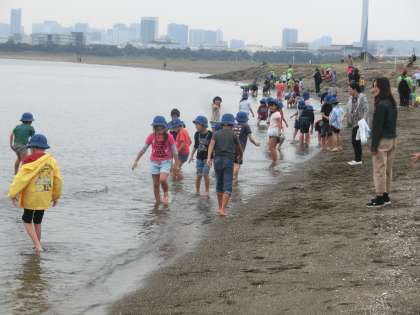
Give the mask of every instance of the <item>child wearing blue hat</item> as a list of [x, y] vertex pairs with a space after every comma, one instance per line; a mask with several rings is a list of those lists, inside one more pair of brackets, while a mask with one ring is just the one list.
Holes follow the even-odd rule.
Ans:
[[15, 152], [17, 156], [14, 167], [14, 174], [17, 174], [21, 163], [27, 153], [27, 145], [31, 137], [35, 134], [35, 130], [32, 125], [34, 118], [32, 114], [27, 112], [23, 114], [20, 121], [23, 122], [14, 128], [10, 136], [10, 145], [11, 149]]
[[[251, 143], [258, 147], [261, 145], [255, 138], [252, 133], [252, 131], [248, 123], [249, 119], [247, 113], [241, 111], [237, 113], [236, 120], [237, 123], [235, 124], [233, 129], [235, 134], [238, 138], [243, 151], [244, 153], [247, 144], [248, 138]], [[234, 173], [233, 180], [236, 182], [238, 179], [239, 172], [242, 164], [243, 164], [243, 159], [241, 160], [235, 160], [234, 169]]]
[[263, 121], [267, 122], [269, 111], [269, 107], [265, 98], [264, 98], [260, 100], [260, 104], [257, 111], [258, 116], [258, 120], [257, 124], [260, 128], [260, 123]]
[[242, 160], [243, 151], [238, 139], [233, 130], [235, 123], [235, 117], [231, 114], [224, 114], [221, 121], [222, 129], [215, 132], [209, 146], [207, 162], [210, 168], [213, 163], [213, 152], [214, 154], [214, 166], [217, 182], [216, 187], [219, 210], [219, 216], [225, 216], [225, 209], [229, 202], [232, 191], [232, 187], [234, 166], [235, 158], [238, 162]]
[[[169, 196], [168, 177], [171, 171], [172, 163], [173, 159], [175, 162], [175, 169], [179, 164], [177, 151], [175, 141], [172, 135], [168, 133], [168, 126], [164, 117], [160, 116], [156, 116], [152, 121], [153, 132], [146, 139], [146, 144], [139, 152], [133, 164], [132, 168], [133, 172], [138, 166], [139, 161], [146, 152], [150, 146], [152, 146], [152, 150], [150, 158], [151, 162], [151, 173], [153, 181], [153, 187], [156, 207], [162, 202], [165, 206], [169, 204]], [[160, 189], [161, 187], [164, 193], [163, 200], [161, 198]]]
[[208, 130], [208, 121], [206, 117], [202, 116], [198, 116], [193, 122], [195, 125], [197, 131], [194, 136], [194, 148], [191, 154], [189, 163], [193, 162], [196, 153], [196, 167], [197, 171], [196, 184], [196, 191], [197, 195], [200, 195], [201, 182], [204, 177], [205, 191], [204, 196], [209, 196], [209, 185], [210, 187], [209, 171], [210, 169], [207, 163], [208, 155], [208, 149], [213, 135], [212, 131]]
[[17, 200], [19, 198], [19, 206], [25, 210], [22, 219], [26, 231], [33, 243], [36, 254], [43, 251], [41, 244], [41, 224], [46, 210], [52, 206], [55, 207], [61, 195], [62, 181], [60, 170], [56, 161], [51, 155], [45, 152], [49, 147], [47, 139], [44, 135], [38, 134], [34, 134], [30, 140], [28, 146], [31, 150], [31, 154], [25, 157], [22, 162], [23, 165], [21, 169], [16, 175], [9, 189], [8, 196], [16, 206]]
[[188, 132], [185, 126], [184, 122], [179, 119], [173, 119], [169, 124], [169, 129], [176, 134], [175, 142], [178, 153], [178, 164], [173, 170], [173, 175], [175, 180], [179, 180], [183, 179], [182, 172], [181, 172], [183, 164], [187, 162], [189, 157], [190, 150], [190, 146], [192, 142]]

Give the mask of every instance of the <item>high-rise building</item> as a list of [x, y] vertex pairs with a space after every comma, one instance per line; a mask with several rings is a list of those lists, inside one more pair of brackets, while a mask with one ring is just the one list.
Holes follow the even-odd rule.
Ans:
[[191, 46], [196, 46], [194, 47], [203, 46], [216, 46], [216, 45], [218, 41], [218, 32], [216, 31], [197, 29], [191, 29], [189, 33], [189, 42]]
[[310, 48], [314, 50], [317, 50], [321, 48], [331, 46], [333, 41], [331, 36], [327, 35], [325, 35], [317, 39], [311, 43], [310, 44]]
[[217, 35], [217, 42], [222, 42], [224, 38], [223, 33], [223, 31], [219, 29], [216, 31]]
[[74, 27], [74, 31], [77, 32], [83, 33], [85, 34], [89, 32], [90, 28], [89, 29], [89, 24], [87, 23], [76, 23]]
[[8, 38], [10, 35], [10, 26], [9, 24], [1, 23], [0, 24], [0, 38]]
[[363, 49], [363, 52], [367, 52], [368, 48], [368, 25], [369, 5], [369, 0], [363, 0], [362, 18], [361, 29], [361, 35], [360, 42]]
[[293, 44], [298, 42], [298, 31], [297, 29], [293, 29], [285, 28], [282, 33], [282, 48], [286, 50], [289, 44]]
[[168, 38], [174, 41], [183, 46], [187, 46], [188, 44], [188, 37], [189, 27], [186, 25], [171, 23], [172, 24], [168, 24], [167, 31]]
[[230, 49], [237, 50], [244, 50], [246, 48], [245, 41], [241, 40], [232, 39], [230, 42]]
[[158, 36], [158, 18], [156, 17], [143, 17], [141, 20], [141, 41], [146, 44], [152, 42], [156, 40]]
[[21, 9], [13, 9], [11, 10], [10, 19], [10, 34], [13, 35], [18, 34], [22, 34], [22, 13]]

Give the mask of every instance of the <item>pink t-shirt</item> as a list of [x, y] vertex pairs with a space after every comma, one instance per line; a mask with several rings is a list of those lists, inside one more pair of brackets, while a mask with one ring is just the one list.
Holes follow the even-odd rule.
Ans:
[[170, 160], [173, 158], [172, 149], [172, 146], [176, 143], [172, 135], [168, 133], [166, 142], [163, 136], [164, 135], [156, 135], [153, 133], [148, 136], [146, 140], [146, 144], [152, 146], [152, 152], [150, 158], [151, 161], [162, 162], [160, 161]]

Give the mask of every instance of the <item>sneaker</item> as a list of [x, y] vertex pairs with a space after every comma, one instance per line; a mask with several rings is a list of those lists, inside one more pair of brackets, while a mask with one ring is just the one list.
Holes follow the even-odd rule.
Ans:
[[367, 204], [368, 209], [369, 208], [376, 208], [383, 207], [385, 204], [384, 200], [382, 196], [379, 196], [374, 199], [370, 200], [372, 201]]
[[354, 161], [348, 162], [348, 165], [353, 166], [361, 165], [364, 163], [361, 161], [358, 162], [353, 160]]
[[388, 194], [386, 193], [384, 193], [383, 198], [384, 204], [387, 205], [391, 205], [392, 203], [390, 199]]

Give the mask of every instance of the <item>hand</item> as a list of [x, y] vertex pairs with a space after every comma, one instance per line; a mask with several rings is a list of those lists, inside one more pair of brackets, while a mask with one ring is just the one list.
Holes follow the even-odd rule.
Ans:
[[207, 162], [207, 163], [210, 169], [212, 166], [212, 159], [208, 159]]
[[420, 158], [420, 152], [416, 153], [414, 153], [411, 158], [411, 161], [413, 165], [417, 163], [418, 160], [419, 162]]
[[192, 163], [194, 161], [194, 157], [192, 155], [190, 159], [189, 158], [189, 163]]
[[255, 146], [258, 147], [262, 146], [261, 145], [260, 142], [255, 142]]
[[13, 206], [17, 207], [18, 200], [15, 196], [14, 198], [10, 198], [11, 202], [12, 202]]
[[132, 171], [134, 171], [138, 166], [138, 161], [135, 161], [132, 166]]
[[53, 201], [52, 207], [56, 207], [58, 203], [58, 200], [54, 200], [56, 201]]

